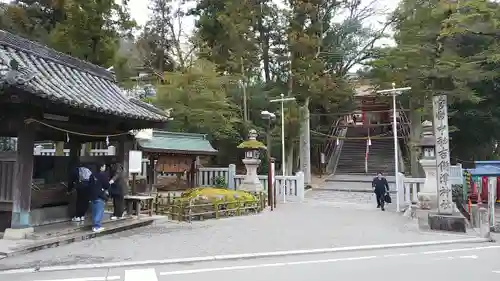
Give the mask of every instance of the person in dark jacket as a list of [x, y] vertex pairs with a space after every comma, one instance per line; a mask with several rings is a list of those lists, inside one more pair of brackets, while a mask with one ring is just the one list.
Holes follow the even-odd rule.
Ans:
[[116, 162], [112, 167], [112, 173], [110, 181], [109, 179], [110, 189], [110, 196], [112, 197], [114, 210], [113, 215], [110, 219], [114, 220], [118, 219], [122, 217], [124, 212], [124, 191], [127, 187], [127, 176], [124, 170], [122, 165]]
[[72, 221], [76, 222], [85, 221], [85, 215], [88, 209], [89, 205], [89, 199], [90, 187], [93, 183], [94, 185], [92, 173], [89, 168], [88, 168], [83, 165], [81, 165], [72, 170], [70, 181], [68, 185], [68, 193], [72, 193], [76, 189], [76, 205], [74, 217], [73, 216]]
[[382, 211], [385, 211], [385, 206], [384, 208], [385, 202], [385, 196], [389, 191], [389, 186], [387, 181], [385, 177], [384, 178], [382, 174], [380, 171], [374, 179], [373, 178], [372, 185], [373, 189], [376, 196], [377, 204], [377, 208], [381, 208]]
[[99, 167], [99, 171], [95, 175], [95, 181], [93, 185], [91, 185], [90, 199], [92, 203], [92, 222], [93, 226], [92, 229], [95, 233], [104, 230], [101, 223], [104, 213], [105, 202], [107, 201], [109, 195], [108, 191], [109, 187], [109, 175], [106, 170], [106, 165], [102, 163]]

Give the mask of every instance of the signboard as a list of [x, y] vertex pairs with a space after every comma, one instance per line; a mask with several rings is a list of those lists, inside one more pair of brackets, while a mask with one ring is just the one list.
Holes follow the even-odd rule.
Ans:
[[142, 172], [142, 151], [138, 151], [132, 150], [130, 151], [129, 152], [129, 172], [130, 174], [137, 173], [137, 174]]
[[192, 158], [188, 156], [166, 155], [163, 155], [159, 157], [159, 158], [154, 169], [158, 172], [171, 173], [183, 173], [190, 170], [193, 160]]
[[433, 97], [433, 108], [434, 130], [436, 141], [436, 154], [438, 197], [438, 212], [441, 214], [452, 214], [453, 212], [452, 190], [451, 183], [449, 179], [450, 175], [450, 164], [449, 141], [448, 114], [447, 111], [447, 95], [438, 95]]

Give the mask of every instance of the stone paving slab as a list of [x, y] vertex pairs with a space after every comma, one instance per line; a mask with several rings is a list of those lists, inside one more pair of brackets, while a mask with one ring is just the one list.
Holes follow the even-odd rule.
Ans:
[[[367, 182], [371, 183], [376, 174], [369, 174], [365, 175], [363, 174], [357, 175], [351, 174], [353, 175], [331, 175], [327, 177], [326, 177], [325, 181], [350, 182]], [[395, 180], [395, 176], [386, 175], [385, 178], [386, 178], [388, 182], [394, 182]]]
[[307, 192], [305, 203], [289, 203], [279, 206], [274, 212], [266, 211], [257, 215], [189, 223], [178, 223], [165, 220], [158, 220], [151, 226], [110, 235], [22, 256], [3, 259], [0, 265], [0, 269], [105, 262], [181, 258], [213, 255], [292, 250], [363, 245], [400, 243], [456, 239], [467, 236], [445, 235], [434, 233], [426, 234], [419, 231], [415, 223], [397, 213], [389, 211], [383, 212], [375, 208], [375, 204], [369, 204], [368, 197], [357, 195], [350, 199], [341, 199], [341, 202], [326, 198], [316, 191]]

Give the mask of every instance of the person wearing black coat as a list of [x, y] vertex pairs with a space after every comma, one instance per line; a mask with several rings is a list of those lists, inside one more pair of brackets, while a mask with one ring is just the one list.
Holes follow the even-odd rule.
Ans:
[[380, 171], [374, 179], [373, 178], [372, 184], [373, 190], [376, 196], [377, 204], [377, 208], [381, 208], [382, 211], [385, 211], [385, 206], [384, 208], [385, 202], [385, 196], [389, 191], [389, 186], [387, 181], [385, 177], [384, 178], [382, 174]]
[[89, 206], [91, 187], [94, 183], [94, 178], [89, 168], [82, 165], [80, 165], [71, 170], [70, 180], [68, 182], [68, 192], [69, 194], [76, 190], [76, 204], [75, 213], [71, 221], [78, 222], [85, 220], [85, 215], [87, 211]]
[[91, 185], [90, 192], [89, 196], [92, 203], [92, 222], [93, 226], [92, 229], [95, 233], [104, 230], [101, 223], [104, 213], [105, 204], [108, 198], [109, 194], [109, 175], [106, 170], [106, 164], [99, 165], [99, 171], [94, 174], [94, 184]]
[[110, 187], [110, 196], [112, 197], [114, 210], [113, 215], [111, 218], [113, 221], [122, 217], [124, 212], [124, 191], [127, 187], [127, 176], [124, 170], [122, 165], [118, 163], [115, 163], [112, 168], [112, 175], [109, 181]]

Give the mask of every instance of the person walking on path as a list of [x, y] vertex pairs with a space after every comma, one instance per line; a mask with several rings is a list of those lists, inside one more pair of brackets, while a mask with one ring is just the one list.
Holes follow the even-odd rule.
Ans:
[[71, 221], [78, 222], [85, 220], [85, 215], [88, 209], [89, 205], [89, 200], [90, 187], [93, 183], [93, 178], [92, 173], [89, 168], [85, 167], [83, 164], [75, 168], [71, 176], [68, 187], [68, 193], [72, 193], [76, 189], [76, 199], [75, 214]]
[[122, 165], [118, 163], [115, 163], [112, 168], [112, 176], [109, 181], [110, 189], [110, 196], [112, 197], [114, 210], [113, 215], [110, 219], [114, 220], [118, 219], [122, 217], [124, 212], [124, 191], [127, 186], [126, 181], [127, 176], [124, 170]]
[[92, 230], [95, 232], [99, 232], [105, 229], [100, 225], [104, 214], [105, 203], [109, 196], [108, 190], [109, 188], [109, 175], [106, 170], [106, 165], [102, 163], [99, 167], [99, 171], [95, 175], [94, 184], [91, 185], [90, 199], [92, 203], [92, 223], [93, 225]]
[[384, 178], [382, 174], [380, 171], [374, 179], [373, 178], [372, 184], [373, 190], [376, 196], [377, 204], [377, 208], [381, 208], [382, 211], [385, 211], [385, 196], [389, 191], [389, 186], [387, 181], [385, 177]]

